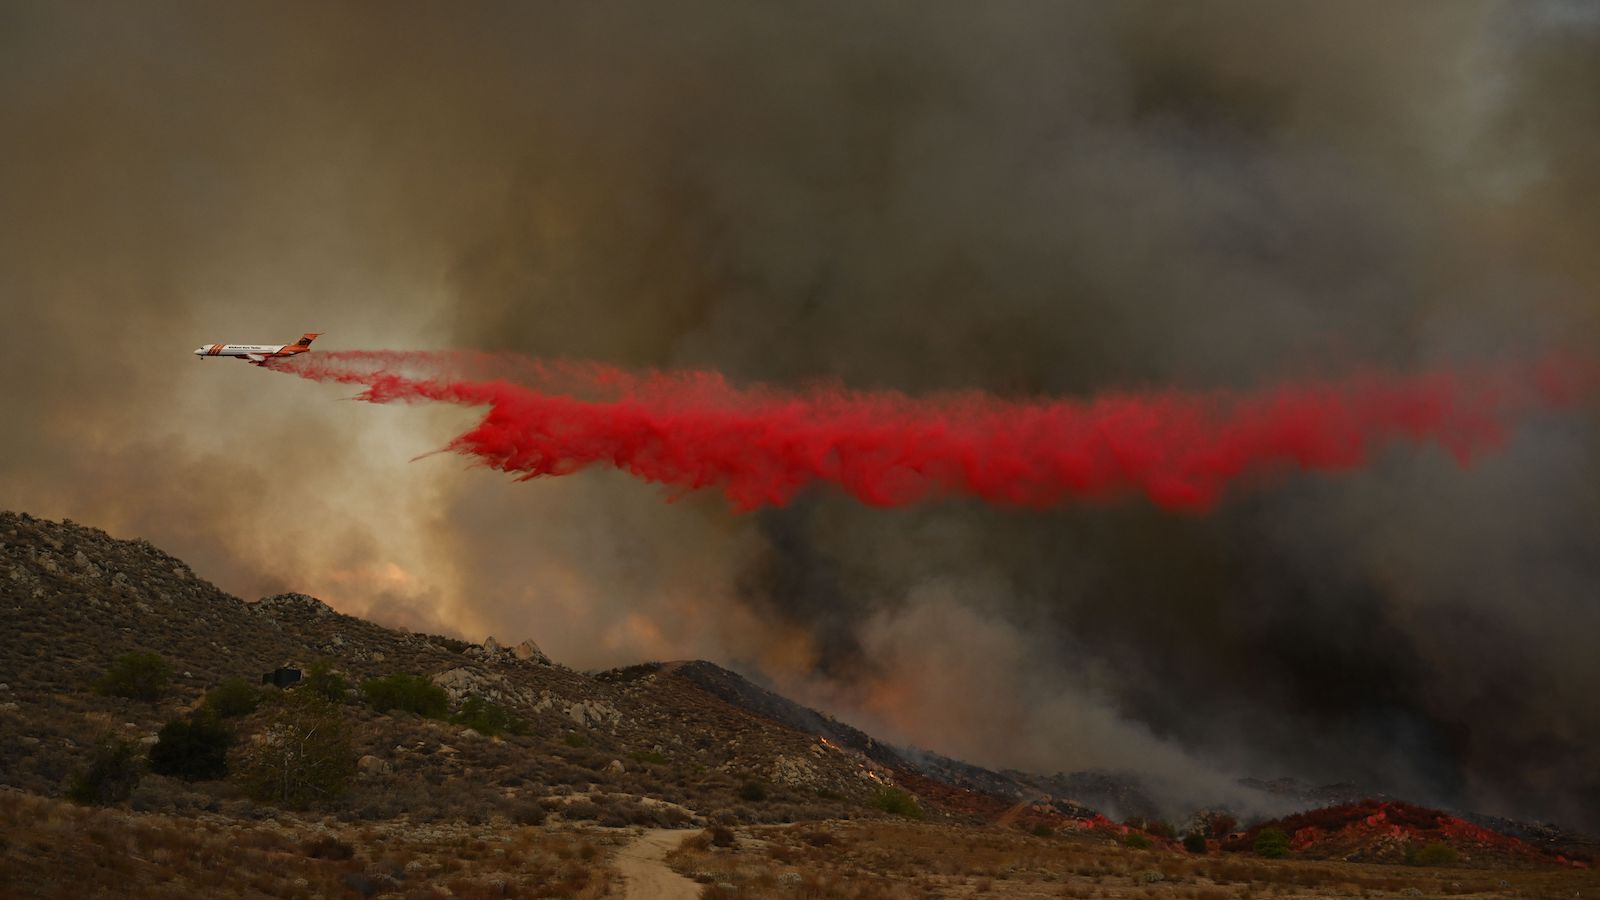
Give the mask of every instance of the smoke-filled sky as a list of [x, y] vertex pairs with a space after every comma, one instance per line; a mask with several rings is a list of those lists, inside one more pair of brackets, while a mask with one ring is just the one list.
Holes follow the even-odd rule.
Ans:
[[1136, 498], [1029, 511], [954, 499], [883, 511], [823, 489], [782, 508], [740, 514], [714, 493], [677, 498], [608, 470], [524, 483], [432, 452], [477, 419], [472, 409], [345, 403], [352, 391], [188, 355], [207, 341], [280, 343], [319, 330], [318, 349], [473, 349], [588, 360], [637, 369], [717, 369], [734, 382], [927, 392], [978, 389], [1022, 399], [1114, 390], [1239, 388], [1379, 366], [1407, 372], [1590, 348], [1600, 332], [1600, 13], [1580, 2], [854, 3], [788, 5], [732, 1], [667, 4], [0, 3], [0, 419], [0, 505], [150, 539], [243, 597], [293, 588], [381, 622], [512, 642], [529, 637], [578, 668], [696, 655], [734, 666], [884, 736], [985, 763], [1047, 771], [1130, 766], [1187, 799], [1210, 799], [1238, 774], [1357, 780], [1438, 802], [1600, 826], [1600, 604], [1600, 479], [1592, 413], [1536, 418], [1501, 452], [1463, 470], [1438, 448], [1395, 450], [1362, 474], [1289, 477], [1229, 496], [1207, 515], [1174, 514]]

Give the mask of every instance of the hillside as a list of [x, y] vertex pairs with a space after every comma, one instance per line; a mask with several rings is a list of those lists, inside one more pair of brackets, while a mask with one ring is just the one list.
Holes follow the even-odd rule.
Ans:
[[[151, 744], [159, 725], [195, 707], [205, 692], [231, 676], [254, 680], [280, 666], [302, 668], [324, 659], [352, 683], [402, 673], [423, 675], [448, 690], [453, 706], [474, 695], [498, 703], [528, 724], [527, 734], [480, 741], [443, 722], [374, 713], [356, 702], [348, 705], [369, 770], [334, 810], [355, 818], [381, 818], [400, 810], [418, 818], [482, 817], [496, 811], [526, 818], [528, 801], [555, 807], [555, 796], [593, 795], [607, 824], [673, 822], [663, 808], [723, 822], [768, 822], [865, 814], [884, 787], [901, 787], [922, 797], [928, 814], [962, 820], [995, 819], [1020, 801], [1033, 807], [1024, 819], [1103, 821], [1076, 796], [1109, 796], [1105, 784], [1127, 785], [1090, 774], [1048, 778], [1017, 772], [996, 772], [934, 754], [897, 748], [706, 661], [649, 663], [588, 675], [551, 662], [530, 640], [512, 648], [394, 630], [338, 613], [311, 596], [286, 594], [245, 603], [197, 577], [185, 564], [141, 540], [117, 540], [94, 528], [0, 513], [0, 575], [10, 627], [0, 633], [0, 669], [6, 689], [0, 713], [23, 739], [4, 748], [3, 783], [47, 796], [58, 795], [89, 749], [110, 734]], [[118, 655], [154, 649], [175, 666], [171, 690], [160, 702], [148, 703], [97, 695], [91, 687]], [[159, 800], [135, 797], [166, 811], [216, 801], [185, 791]], [[672, 805], [642, 807], [629, 796]], [[1150, 815], [1143, 799], [1129, 811]]]
[[[121, 869], [77, 837], [87, 829], [128, 847], [207, 848], [234, 834], [249, 836], [246, 848], [227, 851], [238, 865], [271, 865], [272, 854], [305, 847], [288, 881], [370, 894], [402, 884], [411, 861], [503, 885], [563, 878], [562, 896], [606, 896], [617, 884], [610, 874], [581, 875], [574, 854], [599, 866], [624, 842], [614, 827], [732, 826], [781, 846], [790, 841], [760, 827], [800, 823], [921, 819], [916, 842], [965, 841], [977, 834], [1043, 835], [1096, 848], [1152, 844], [1156, 853], [1184, 853], [1168, 832], [1115, 823], [1084, 801], [1091, 798], [1121, 816], [1154, 816], [1155, 806], [1132, 781], [1104, 773], [1042, 775], [988, 769], [886, 743], [706, 661], [648, 663], [588, 675], [552, 662], [529, 640], [510, 648], [390, 629], [341, 614], [309, 595], [285, 594], [250, 602], [228, 595], [146, 541], [114, 539], [94, 528], [0, 512], [0, 730], [0, 818], [9, 834], [39, 833], [32, 841], [0, 840], [0, 896], [7, 871], [63, 871], [90, 861], [101, 886], [89, 893], [114, 893]], [[125, 741], [148, 753], [164, 724], [192, 715], [226, 678], [257, 682], [278, 666], [308, 670], [319, 660], [348, 683], [335, 705], [359, 762], [346, 790], [320, 799], [302, 814], [249, 796], [233, 779], [187, 781], [146, 773], [128, 797], [108, 811], [78, 812], [61, 802], [73, 780], [108, 742]], [[1263, 826], [1279, 824], [1293, 836], [1293, 854], [1310, 859], [1409, 861], [1422, 842], [1452, 844], [1461, 864], [1542, 866], [1586, 859], [1586, 845], [1549, 831], [1507, 835], [1515, 822], [1484, 827], [1412, 807], [1383, 807], [1417, 827], [1397, 831], [1369, 810], [1303, 816], [1213, 838], [1209, 849], [1246, 853]], [[170, 685], [156, 700], [129, 699], [96, 692], [96, 683], [122, 655], [154, 650], [172, 666]], [[446, 692], [449, 708], [435, 717], [373, 709], [356, 686], [402, 673], [421, 676]], [[471, 700], [492, 703], [516, 724], [495, 735], [448, 720]], [[240, 748], [271, 740], [273, 702], [229, 720]], [[538, 868], [518, 868], [510, 883], [494, 847], [513, 838]], [[469, 865], [452, 854], [464, 843], [479, 848]], [[1011, 836], [997, 845], [1022, 852]], [[412, 847], [399, 857], [380, 847]]]
[[[354, 682], [405, 672], [426, 676], [447, 689], [454, 704], [473, 694], [497, 702], [528, 724], [528, 734], [486, 741], [461, 728], [409, 715], [379, 715], [353, 702], [346, 711], [356, 720], [359, 750], [378, 761], [335, 810], [342, 815], [377, 819], [402, 809], [415, 818], [478, 817], [550, 798], [556, 792], [589, 791], [608, 810], [602, 821], [667, 821], [671, 817], [620, 797], [635, 796], [690, 807], [700, 816], [752, 822], [850, 814], [893, 777], [887, 767], [719, 699], [689, 680], [653, 674], [622, 680], [592, 677], [552, 663], [529, 642], [516, 650], [388, 629], [338, 613], [310, 596], [286, 594], [247, 604], [197, 577], [185, 564], [142, 541], [113, 540], [97, 529], [0, 513], [0, 566], [8, 628], [0, 631], [0, 678], [6, 686], [0, 713], [8, 733], [25, 736], [4, 746], [0, 767], [5, 785], [56, 796], [89, 747], [110, 733], [149, 743], [162, 723], [197, 705], [203, 694], [229, 676], [255, 680], [279, 666], [307, 667], [320, 658]], [[169, 695], [155, 704], [97, 695], [90, 687], [119, 655], [138, 650], [156, 650], [175, 667]], [[160, 808], [207, 801], [188, 795], [160, 800]], [[765, 794], [759, 807], [740, 796]]]

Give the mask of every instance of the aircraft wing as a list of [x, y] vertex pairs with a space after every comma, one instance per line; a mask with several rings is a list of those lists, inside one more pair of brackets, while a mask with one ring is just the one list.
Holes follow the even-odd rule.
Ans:
[[263, 365], [267, 358], [266, 355], [254, 353], [245, 354], [245, 358], [252, 363], [258, 365]]

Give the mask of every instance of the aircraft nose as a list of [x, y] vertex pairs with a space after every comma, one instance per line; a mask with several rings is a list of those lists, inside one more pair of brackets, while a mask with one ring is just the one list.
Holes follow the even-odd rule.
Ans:
[[192, 352], [197, 356], [203, 356], [206, 351], [206, 347], [201, 347]]

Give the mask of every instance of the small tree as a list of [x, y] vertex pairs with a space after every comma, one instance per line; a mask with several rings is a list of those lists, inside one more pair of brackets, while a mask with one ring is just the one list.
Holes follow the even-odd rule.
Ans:
[[146, 701], [155, 701], [165, 694], [173, 668], [160, 654], [153, 651], [135, 651], [117, 657], [108, 671], [93, 685], [96, 692], [106, 695]]
[[444, 690], [424, 677], [417, 675], [393, 675], [387, 677], [368, 680], [362, 684], [362, 690], [373, 709], [380, 713], [398, 710], [412, 712], [427, 718], [444, 718], [448, 709], [448, 695]]
[[213, 715], [200, 714], [186, 719], [175, 719], [164, 725], [158, 734], [158, 741], [150, 750], [148, 764], [152, 772], [191, 781], [220, 779], [227, 775], [227, 755], [233, 739], [232, 731]]
[[1196, 854], [1205, 854], [1208, 849], [1207, 840], [1205, 834], [1199, 831], [1191, 831], [1183, 837], [1183, 846], [1188, 852]]
[[317, 659], [310, 664], [306, 676], [297, 686], [297, 690], [309, 691], [337, 703], [343, 703], [347, 698], [350, 686], [348, 681], [334, 670], [331, 662], [326, 659]]
[[922, 819], [925, 815], [913, 795], [901, 789], [886, 787], [879, 790], [873, 797], [872, 804], [876, 808], [892, 815], [897, 815], [915, 819]]
[[262, 698], [260, 688], [241, 678], [233, 677], [224, 680], [207, 694], [204, 701], [205, 708], [221, 718], [231, 718], [247, 715], [257, 710]]
[[453, 723], [471, 728], [479, 733], [492, 736], [504, 733], [517, 734], [525, 734], [528, 729], [525, 722], [511, 714], [508, 710], [477, 695], [473, 695], [465, 700], [457, 714], [450, 719]]
[[1198, 818], [1197, 827], [1208, 837], [1218, 839], [1225, 838], [1238, 827], [1238, 820], [1232, 815], [1226, 812], [1218, 810], [1203, 812]]
[[1268, 858], [1281, 858], [1287, 855], [1290, 848], [1289, 839], [1286, 833], [1277, 828], [1270, 827], [1260, 830], [1254, 843], [1254, 851], [1257, 855]]
[[315, 693], [292, 690], [275, 699], [262, 731], [236, 753], [233, 768], [246, 792], [251, 798], [300, 809], [342, 794], [356, 768], [356, 759], [340, 707]]
[[132, 743], [109, 737], [100, 745], [86, 770], [74, 776], [66, 794], [71, 801], [84, 805], [103, 805], [121, 802], [129, 798], [141, 775], [136, 746]]
[[1144, 827], [1146, 832], [1156, 837], [1168, 840], [1176, 838], [1176, 830], [1173, 825], [1164, 820], [1156, 819], [1146, 820]]

